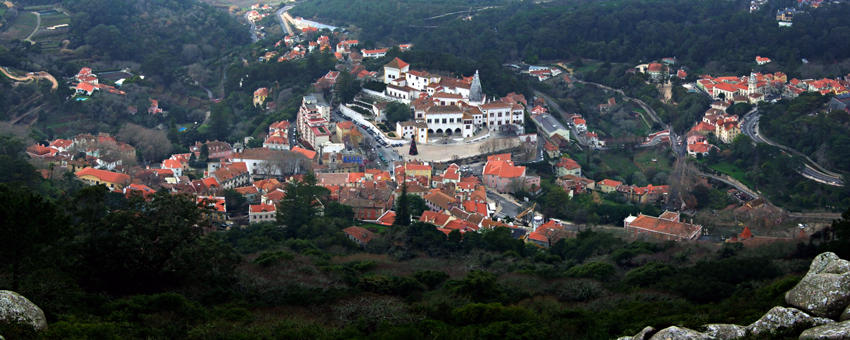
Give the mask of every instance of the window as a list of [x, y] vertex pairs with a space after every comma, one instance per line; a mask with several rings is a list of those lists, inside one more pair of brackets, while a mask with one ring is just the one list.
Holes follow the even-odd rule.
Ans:
[[499, 112], [498, 115], [498, 117], [502, 117], [502, 112]]
[[449, 118], [449, 123], [454, 123], [454, 118]]
[[430, 123], [428, 124], [432, 123], [432, 119], [427, 119], [427, 123]]
[[444, 124], [448, 123], [446, 122], [446, 118], [443, 118], [442, 121], [443, 125]]

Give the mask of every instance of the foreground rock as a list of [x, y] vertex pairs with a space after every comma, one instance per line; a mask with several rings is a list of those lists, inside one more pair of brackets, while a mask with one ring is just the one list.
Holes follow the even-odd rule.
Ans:
[[650, 340], [709, 340], [713, 338], [702, 333], [686, 328], [672, 326], [667, 328], [663, 329], [650, 338]]
[[846, 322], [832, 323], [812, 328], [805, 331], [800, 335], [800, 340], [850, 340], [850, 321], [844, 321]]
[[752, 324], [746, 327], [746, 330], [750, 331], [755, 334], [759, 334], [765, 332], [769, 333], [777, 330], [790, 328], [798, 324], [810, 324], [816, 326], [835, 322], [833, 320], [819, 317], [813, 317], [800, 310], [794, 308], [774, 307], [760, 319]]
[[647, 326], [640, 332], [634, 336], [628, 337], [630, 336], [622, 337], [621, 337], [616, 340], [646, 340], [646, 335], [651, 332], [655, 330], [652, 326]]
[[730, 324], [709, 324], [704, 326], [706, 329], [705, 334], [711, 337], [719, 339], [734, 339], [742, 337], [746, 334], [746, 328], [738, 325]]
[[810, 270], [797, 286], [787, 292], [785, 298], [788, 303], [818, 317], [839, 318], [850, 303], [850, 262], [840, 259], [833, 253], [824, 253], [817, 256], [810, 266]]
[[2, 290], [0, 293], [0, 322], [17, 322], [30, 325], [39, 331], [47, 328], [47, 323], [43, 312], [40, 308], [24, 297], [15, 292]]

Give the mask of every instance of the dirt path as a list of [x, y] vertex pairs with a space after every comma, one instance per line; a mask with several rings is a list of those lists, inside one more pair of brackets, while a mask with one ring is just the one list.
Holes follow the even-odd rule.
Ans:
[[662, 85], [661, 91], [664, 99], [664, 103], [669, 103], [672, 99], [672, 84], [668, 82], [667, 82]]
[[33, 31], [23, 40], [32, 42], [30, 39], [38, 30], [40, 26], [40, 21], [41, 21], [39, 12], [31, 12], [36, 15], [37, 19], [37, 23]]
[[6, 76], [11, 79], [18, 81], [28, 81], [34, 79], [45, 79], [49, 80], [52, 84], [52, 90], [56, 90], [58, 87], [58, 82], [53, 76], [46, 72], [42, 71], [34, 74], [32, 73], [28, 74], [24, 77], [16, 77], [7, 72], [4, 67], [0, 67], [0, 71]]

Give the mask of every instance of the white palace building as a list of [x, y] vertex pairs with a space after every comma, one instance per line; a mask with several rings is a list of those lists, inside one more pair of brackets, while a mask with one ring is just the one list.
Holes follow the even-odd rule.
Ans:
[[521, 134], [523, 130], [524, 108], [512, 95], [496, 100], [488, 101], [482, 90], [478, 72], [471, 77], [458, 78], [436, 75], [423, 71], [409, 70], [409, 64], [396, 58], [384, 66], [384, 82], [387, 86], [384, 94], [400, 102], [410, 104], [416, 121], [396, 123], [396, 133], [407, 140], [415, 136], [417, 142], [426, 143], [429, 135], [472, 137], [480, 128], [501, 129], [511, 127]]

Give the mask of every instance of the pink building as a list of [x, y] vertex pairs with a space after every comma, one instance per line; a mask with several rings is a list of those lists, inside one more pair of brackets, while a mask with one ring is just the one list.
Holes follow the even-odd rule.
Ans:
[[540, 178], [535, 176], [526, 176], [526, 168], [523, 166], [515, 166], [511, 160], [511, 154], [500, 154], [498, 155], [489, 156], [483, 171], [483, 178], [485, 186], [502, 193], [511, 191], [511, 183], [519, 181], [526, 188], [535, 187], [539, 188], [540, 182]]

